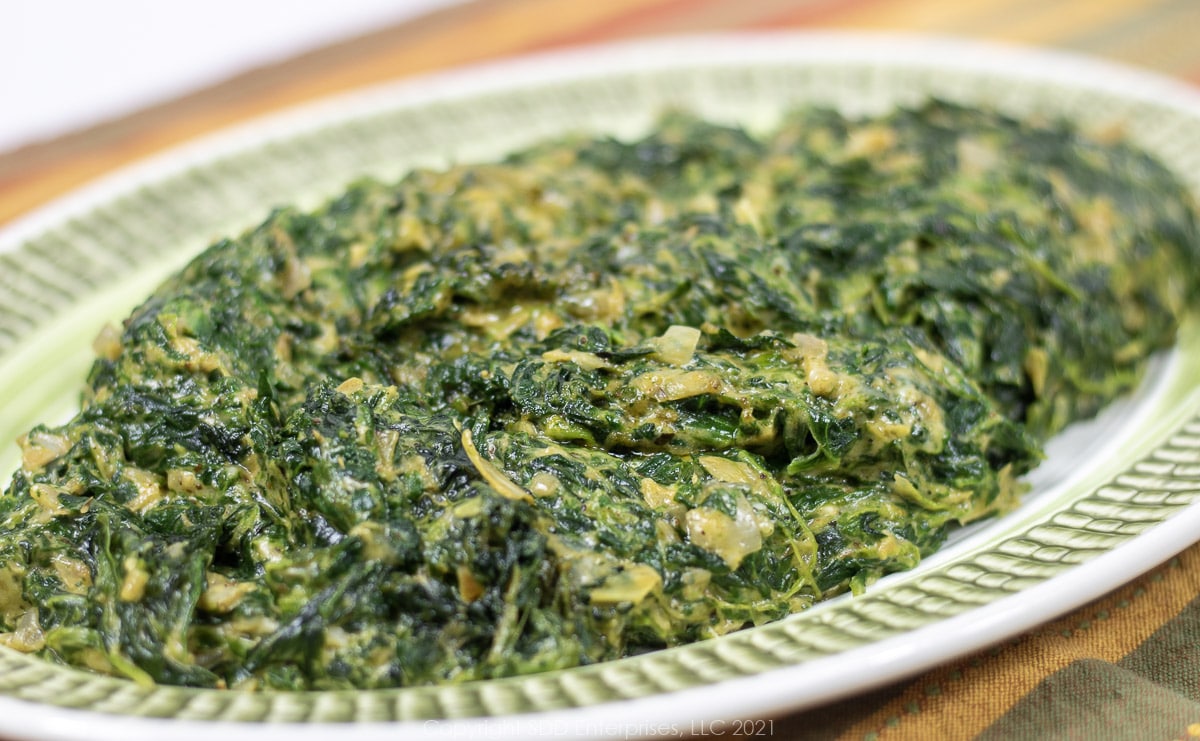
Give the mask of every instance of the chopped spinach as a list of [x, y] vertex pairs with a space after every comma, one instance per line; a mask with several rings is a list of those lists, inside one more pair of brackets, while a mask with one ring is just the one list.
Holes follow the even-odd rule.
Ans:
[[1091, 141], [1066, 124], [1023, 122], [934, 100], [876, 118], [850, 119], [828, 110], [798, 110], [761, 138], [676, 113], [639, 141], [572, 138], [542, 143], [497, 163], [415, 171], [393, 185], [364, 180], [311, 214], [282, 207], [255, 229], [213, 245], [145, 301], [120, 328], [101, 333], [79, 415], [60, 427], [38, 426], [22, 438], [23, 462], [0, 501], [0, 643], [56, 661], [145, 682], [252, 689], [368, 688], [455, 682], [570, 667], [706, 638], [776, 619], [920, 562], [958, 525], [1011, 509], [1049, 437], [1133, 387], [1150, 352], [1171, 345], [1179, 318], [1196, 299], [1197, 219], [1190, 194], [1163, 166], [1125, 143]]

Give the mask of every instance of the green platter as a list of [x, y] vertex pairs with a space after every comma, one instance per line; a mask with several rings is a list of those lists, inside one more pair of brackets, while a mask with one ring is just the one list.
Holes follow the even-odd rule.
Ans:
[[[570, 130], [635, 135], [667, 107], [685, 107], [716, 120], [762, 128], [799, 103], [830, 104], [851, 112], [873, 111], [934, 96], [1020, 114], [1065, 116], [1087, 127], [1120, 126], [1200, 194], [1200, 93], [1180, 84], [1106, 63], [1042, 51], [988, 46], [956, 40], [818, 33], [670, 39], [572, 51], [443, 74], [334, 99], [221, 135], [119, 173], [0, 232], [0, 436], [11, 441], [35, 423], [69, 416], [100, 325], [121, 319], [163, 277], [215, 238], [254, 225], [277, 203], [316, 204], [361, 174], [393, 179], [415, 166], [494, 158], [540, 138]], [[1189, 546], [1200, 530], [1200, 321], [1185, 323], [1175, 350], [1158, 359], [1138, 393], [1056, 439], [1024, 505], [1009, 516], [966, 529], [918, 569], [883, 579], [861, 597], [836, 599], [779, 622], [698, 644], [556, 673], [431, 688], [325, 693], [247, 693], [145, 686], [56, 666], [0, 648], [0, 737], [43, 739], [229, 738], [266, 740], [326, 737], [332, 722], [346, 739], [409, 738], [522, 738], [559, 734], [625, 738], [687, 731], [708, 720], [761, 717], [795, 710], [881, 684], [999, 641], [1095, 598]], [[0, 470], [6, 478], [19, 460], [16, 445], [0, 450]]]

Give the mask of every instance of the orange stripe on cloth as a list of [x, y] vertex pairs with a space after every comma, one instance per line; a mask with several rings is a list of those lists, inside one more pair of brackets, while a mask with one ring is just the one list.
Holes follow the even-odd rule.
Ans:
[[975, 0], [968, 2], [956, 0], [855, 0], [850, 2], [828, 2], [812, 4], [795, 12], [778, 16], [774, 21], [786, 25], [818, 25], [883, 30], [948, 33], [961, 32], [975, 18], [1014, 6], [1014, 0]]
[[1061, 0], [1057, 2], [1043, 2], [1029, 7], [1026, 12], [1010, 14], [1006, 21], [995, 26], [992, 33], [996, 38], [1031, 43], [1051, 44], [1128, 22], [1130, 18], [1146, 11], [1141, 3], [1124, 2], [1113, 0]]
[[582, 44], [654, 33], [674, 33], [692, 30], [719, 28], [733, 28], [743, 24], [742, 15], [748, 9], [753, 8], [753, 4], [731, 4], [725, 0], [643, 0], [639, 3], [634, 3], [622, 13], [614, 14], [571, 33], [554, 34], [553, 44]]
[[632, 12], [621, 18], [615, 18], [606, 23], [597, 25], [569, 40], [573, 42], [588, 42], [634, 35], [724, 31], [773, 28], [785, 25], [778, 19], [795, 14], [799, 5], [812, 14], [843, 6], [846, 0], [740, 0], [681, 0], [648, 7], [642, 12]]
[[842, 25], [839, 21], [843, 16], [861, 9], [876, 7], [887, 0], [806, 0], [805, 2], [795, 3], [793, 7], [785, 12], [779, 13], [761, 21], [757, 26], [764, 27], [806, 26], [815, 25], [825, 26], [832, 25]]
[[1084, 52], [1099, 55], [1173, 75], [1195, 78], [1193, 71], [1200, 67], [1200, 3], [1193, 0], [1173, 0], [1151, 8], [1145, 8], [1140, 14], [1100, 32], [1089, 33], [1066, 41], [1066, 45]]
[[811, 22], [848, 27], [874, 29], [902, 29], [912, 31], [942, 33], [962, 33], [986, 38], [1050, 43], [1110, 24], [1138, 11], [1142, 4], [1134, 0], [1062, 0], [1058, 2], [999, 0], [883, 0], [875, 2], [856, 2], [831, 3], [828, 12], [819, 17], [803, 19]]
[[1114, 663], [1132, 651], [1200, 594], [1200, 544], [1153, 572], [1087, 606], [1008, 643], [917, 678], [898, 695], [838, 736], [841, 741], [881, 741], [973, 738], [997, 720], [1044, 679], [1079, 659], [1098, 659]]
[[[653, 3], [649, 0], [606, 0], [602, 2], [562, 2], [558, 0], [510, 0], [506, 2], [486, 2], [471, 4], [475, 11], [469, 18], [470, 22], [441, 29], [439, 33], [426, 36], [415, 35], [408, 38], [405, 44], [383, 51], [371, 65], [381, 68], [390, 67], [398, 74], [444, 67], [495, 56], [512, 54], [559, 44], [577, 34], [586, 33], [626, 14], [640, 12]], [[661, 3], [674, 0], [657, 0]]]

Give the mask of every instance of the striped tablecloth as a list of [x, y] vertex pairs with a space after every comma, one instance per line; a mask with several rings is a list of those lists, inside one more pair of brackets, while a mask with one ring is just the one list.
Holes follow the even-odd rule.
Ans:
[[[100, 126], [0, 156], [0, 225], [113, 169], [233, 123], [336, 92], [443, 68], [539, 50], [628, 38], [707, 31], [805, 28], [868, 29], [936, 33], [1048, 46], [1113, 59], [1200, 84], [1200, 0], [475, 0], [266, 68], [255, 70], [225, 83]], [[1149, 574], [1060, 619], [981, 654], [966, 657], [896, 686], [752, 727], [776, 738], [910, 739], [969, 738], [1200, 739], [1200, 546], [1195, 546]], [[707, 728], [707, 735], [735, 738], [730, 727]]]

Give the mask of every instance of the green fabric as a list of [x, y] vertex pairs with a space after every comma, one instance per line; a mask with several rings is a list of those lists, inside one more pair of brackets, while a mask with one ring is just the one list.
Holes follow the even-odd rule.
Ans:
[[1094, 659], [1080, 660], [1049, 676], [979, 736], [979, 741], [1006, 741], [1010, 739], [1100, 739], [1135, 741], [1184, 738], [1200, 719], [1200, 652], [1195, 651], [1200, 634], [1200, 599], [1196, 599], [1116, 664]]
[[1105, 661], [1089, 659], [1078, 661], [1051, 675], [979, 736], [979, 741], [1009, 741], [1013, 739], [1064, 739], [1123, 741], [1140, 741], [1179, 738], [1193, 721], [1200, 717], [1200, 704], [1157, 684], [1143, 676]]
[[[1166, 623], [1147, 640], [1119, 662], [1120, 666], [1195, 702], [1200, 702], [1200, 653], [1195, 649], [1200, 641], [1200, 598], [1192, 602], [1175, 618]], [[1192, 717], [1193, 722], [1200, 721], [1200, 712]]]

